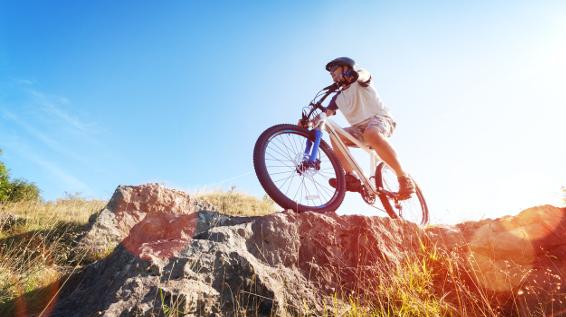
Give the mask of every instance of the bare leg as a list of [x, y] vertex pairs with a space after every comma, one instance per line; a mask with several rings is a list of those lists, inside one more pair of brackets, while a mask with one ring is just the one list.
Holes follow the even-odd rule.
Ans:
[[381, 134], [377, 128], [368, 128], [364, 133], [364, 138], [367, 143], [374, 149], [382, 160], [389, 166], [393, 169], [397, 176], [407, 176], [407, 173], [403, 169], [398, 159], [397, 153], [389, 142], [387, 138]]

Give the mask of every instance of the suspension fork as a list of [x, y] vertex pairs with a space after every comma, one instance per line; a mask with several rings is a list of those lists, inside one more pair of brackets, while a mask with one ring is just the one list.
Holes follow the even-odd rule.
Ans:
[[318, 155], [320, 144], [323, 134], [322, 130], [320, 128], [316, 128], [313, 130], [309, 131], [309, 133], [314, 133], [314, 141], [311, 141], [310, 136], [307, 140], [305, 146], [305, 150], [303, 154], [303, 161], [307, 160], [309, 164], [313, 164], [316, 160]]

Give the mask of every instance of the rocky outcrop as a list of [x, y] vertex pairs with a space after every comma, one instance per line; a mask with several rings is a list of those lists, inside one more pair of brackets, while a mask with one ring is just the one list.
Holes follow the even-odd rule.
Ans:
[[51, 316], [147, 316], [172, 314], [192, 316], [281, 316], [339, 314], [337, 302], [348, 298], [347, 294], [367, 295], [408, 261], [431, 258], [431, 252], [443, 255], [434, 257], [434, 276], [439, 285], [447, 285], [454, 273], [444, 261], [453, 253], [459, 254], [458, 260], [459, 272], [457, 281], [494, 298], [494, 306], [504, 307], [512, 294], [523, 291], [520, 305], [531, 305], [528, 288], [542, 287], [541, 280], [555, 288], [544, 294], [549, 303], [562, 289], [552, 278], [540, 275], [545, 272], [560, 279], [565, 257], [564, 209], [546, 206], [529, 209], [514, 217], [465, 223], [455, 226], [436, 226], [423, 229], [413, 224], [387, 218], [328, 214], [283, 212], [260, 217], [230, 217], [214, 211], [212, 207], [198, 202], [185, 193], [151, 184], [139, 186], [119, 186], [107, 207], [91, 220], [91, 229], [81, 242], [84, 249], [96, 252], [112, 250], [105, 258], [86, 267], [67, 281], [51, 311]]
[[[186, 192], [166, 188], [157, 184], [148, 184], [140, 186], [119, 186], [105, 208], [89, 220], [90, 229], [80, 243], [79, 248], [96, 256], [110, 252], [121, 242], [130, 235], [130, 232], [135, 226], [139, 236], [148, 234], [158, 241], [161, 234], [164, 238], [169, 230], [182, 230], [177, 233], [189, 239], [198, 228], [188, 225], [197, 223], [196, 218], [198, 211], [214, 211], [214, 206], [192, 199]], [[166, 225], [181, 220], [177, 226]]]
[[473, 278], [468, 283], [475, 284], [488, 296], [492, 295], [494, 306], [513, 305], [516, 314], [526, 316], [551, 314], [558, 315], [566, 314], [566, 300], [562, 279], [566, 277], [566, 209], [547, 205], [527, 209], [515, 216], [508, 216], [496, 219], [489, 219], [476, 222], [467, 222], [452, 226], [438, 226], [427, 229], [427, 234], [439, 249], [446, 253], [451, 252], [459, 255], [461, 260], [460, 266], [468, 270]]

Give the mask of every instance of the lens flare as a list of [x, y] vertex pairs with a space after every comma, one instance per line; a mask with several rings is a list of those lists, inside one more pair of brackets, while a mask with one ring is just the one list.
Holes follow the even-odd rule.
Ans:
[[521, 281], [522, 273], [531, 268], [536, 256], [531, 240], [523, 233], [521, 228], [515, 228], [511, 229], [499, 223], [487, 223], [478, 228], [474, 233], [469, 248], [468, 261], [476, 276], [476, 280], [485, 288], [496, 292], [511, 291], [518, 286]]

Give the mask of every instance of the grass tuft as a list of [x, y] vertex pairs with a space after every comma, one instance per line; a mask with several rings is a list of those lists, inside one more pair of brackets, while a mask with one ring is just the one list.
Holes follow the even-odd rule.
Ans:
[[264, 215], [272, 213], [276, 210], [276, 206], [272, 200], [267, 196], [265, 196], [261, 199], [235, 190], [233, 186], [230, 190], [226, 191], [221, 190], [204, 192], [198, 192], [194, 194], [195, 198], [211, 204], [217, 208], [221, 212], [228, 215], [239, 216], [253, 216]]

